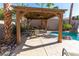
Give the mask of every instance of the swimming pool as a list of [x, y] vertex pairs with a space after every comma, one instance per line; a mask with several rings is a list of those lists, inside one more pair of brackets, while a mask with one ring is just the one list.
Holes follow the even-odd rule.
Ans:
[[[71, 32], [62, 32], [63, 37], [66, 36], [71, 36], [73, 40], [75, 40], [79, 41], [79, 33]], [[54, 35], [58, 36], [58, 32], [51, 32], [50, 35]]]

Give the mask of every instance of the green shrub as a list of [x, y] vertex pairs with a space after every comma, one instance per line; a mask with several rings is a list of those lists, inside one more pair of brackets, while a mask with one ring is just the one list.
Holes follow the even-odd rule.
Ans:
[[21, 25], [21, 32], [25, 31], [27, 28], [25, 25]]
[[[12, 34], [16, 35], [16, 25], [13, 25], [12, 30]], [[23, 26], [19, 27], [21, 28], [21, 33], [27, 29]]]
[[66, 29], [71, 29], [72, 27], [72, 25], [70, 24], [63, 24], [63, 28]]
[[[21, 32], [24, 32], [25, 30], [29, 30], [28, 27], [29, 26], [22, 25], [20, 26]], [[13, 25], [12, 29], [12, 33], [15, 34], [16, 34], [16, 25]]]
[[0, 20], [3, 20], [4, 16], [3, 13], [3, 9], [0, 9]]
[[12, 30], [12, 34], [14, 34], [15, 36], [16, 32], [16, 25], [13, 25]]

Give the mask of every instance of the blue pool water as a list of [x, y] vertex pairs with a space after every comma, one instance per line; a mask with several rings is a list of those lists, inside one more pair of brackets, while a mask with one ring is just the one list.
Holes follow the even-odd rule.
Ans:
[[[75, 40], [79, 41], [79, 33], [71, 32], [62, 32], [63, 37], [66, 36], [71, 36], [73, 40]], [[58, 32], [51, 32], [50, 35], [55, 35], [53, 34], [58, 35]]]

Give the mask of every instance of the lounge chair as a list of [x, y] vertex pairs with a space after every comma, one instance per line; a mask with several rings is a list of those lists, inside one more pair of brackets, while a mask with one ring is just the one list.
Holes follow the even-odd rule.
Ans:
[[39, 30], [34, 29], [36, 30], [31, 30], [30, 34], [30, 38], [34, 38], [38, 37], [39, 31]]
[[72, 37], [70, 36], [66, 36], [64, 37], [63, 38], [63, 39], [68, 40], [72, 40]]
[[79, 56], [79, 53], [77, 52], [70, 51], [70, 52], [64, 48], [62, 50], [62, 56]]
[[63, 44], [62, 55], [63, 56], [79, 56], [79, 42], [74, 40], [65, 40], [64, 42], [63, 40], [62, 46]]
[[62, 56], [69, 56], [69, 54], [65, 48], [63, 48], [62, 51]]

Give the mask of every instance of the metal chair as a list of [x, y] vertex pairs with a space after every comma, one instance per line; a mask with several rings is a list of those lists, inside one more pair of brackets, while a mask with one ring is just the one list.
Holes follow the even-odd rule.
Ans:
[[65, 48], [63, 48], [62, 51], [62, 56], [69, 56], [69, 54]]

